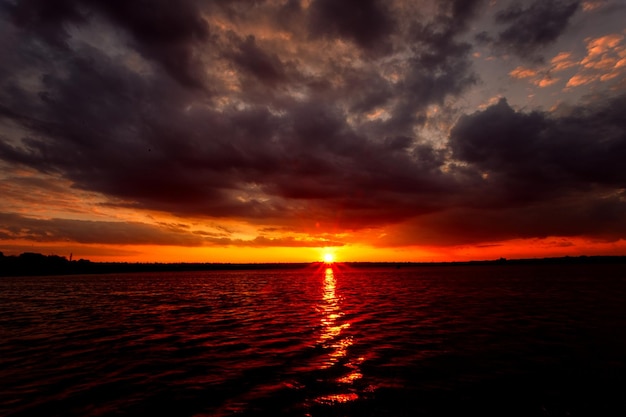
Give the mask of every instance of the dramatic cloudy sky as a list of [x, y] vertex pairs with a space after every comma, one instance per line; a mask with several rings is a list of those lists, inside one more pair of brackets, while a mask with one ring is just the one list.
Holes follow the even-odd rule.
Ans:
[[328, 248], [341, 260], [430, 260], [626, 253], [626, 3], [622, 0], [429, 0], [0, 0], [0, 249], [5, 255], [30, 251], [101, 260], [182, 261], [314, 261]]

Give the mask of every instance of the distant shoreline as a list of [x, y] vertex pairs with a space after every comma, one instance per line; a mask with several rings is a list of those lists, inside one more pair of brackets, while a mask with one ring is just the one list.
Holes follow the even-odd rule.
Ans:
[[[94, 262], [82, 259], [70, 261], [63, 257], [55, 255], [46, 255], [35, 253], [24, 253], [18, 256], [6, 256], [0, 253], [0, 277], [21, 276], [40, 276], [119, 273], [146, 272], [218, 271], [241, 270], [300, 269], [326, 265], [322, 262], [296, 263], [137, 263], [113, 262]], [[336, 265], [341, 265], [353, 268], [393, 268], [398, 269], [414, 267], [478, 266], [499, 265], [570, 265], [593, 264], [626, 264], [626, 256], [566, 256], [564, 257], [513, 259], [508, 259], [438, 262], [337, 262]]]

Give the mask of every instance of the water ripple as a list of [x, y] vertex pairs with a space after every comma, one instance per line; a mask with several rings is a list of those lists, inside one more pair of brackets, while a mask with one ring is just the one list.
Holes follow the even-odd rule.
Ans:
[[337, 265], [327, 268], [292, 271], [250, 271], [23, 278], [0, 279], [0, 415], [13, 416], [123, 415], [236, 416], [274, 415], [279, 416], [378, 416], [476, 414], [489, 415], [626, 415], [626, 343], [626, 270], [623, 266], [434, 268], [355, 270]]

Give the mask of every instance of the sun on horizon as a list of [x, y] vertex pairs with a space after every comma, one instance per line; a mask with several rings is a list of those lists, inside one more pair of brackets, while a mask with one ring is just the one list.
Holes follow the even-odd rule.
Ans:
[[334, 258], [335, 260], [334, 254], [330, 253], [326, 252], [328, 253], [324, 253], [323, 258], [324, 262], [328, 264], [334, 263]]

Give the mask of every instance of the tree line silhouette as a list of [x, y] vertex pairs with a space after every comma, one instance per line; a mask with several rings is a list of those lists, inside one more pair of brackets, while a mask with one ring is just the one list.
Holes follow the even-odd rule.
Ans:
[[303, 268], [312, 264], [309, 263], [245, 263], [241, 264], [219, 263], [138, 263], [116, 262], [93, 262], [85, 259], [69, 260], [65, 257], [56, 255], [45, 255], [38, 253], [26, 252], [16, 256], [6, 256], [0, 251], [0, 276], [28, 276], [51, 275], [94, 274], [134, 272], [150, 272], [218, 270], [241, 270], [264, 269], [290, 269]]
[[[323, 264], [320, 262], [304, 263], [155, 263], [97, 262], [83, 259], [73, 260], [60, 256], [28, 252], [17, 255], [6, 256], [0, 251], [0, 276], [35, 276], [58, 275], [118, 273], [133, 272], [167, 272], [190, 271], [225, 270], [284, 269], [298, 269]], [[386, 267], [402, 268], [409, 267], [453, 266], [498, 265], [521, 265], [605, 264], [626, 264], [626, 256], [579, 256], [575, 257], [565, 256], [566, 257], [521, 259], [506, 259], [450, 262], [347, 262], [342, 265], [357, 268]]]

